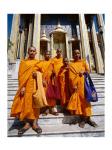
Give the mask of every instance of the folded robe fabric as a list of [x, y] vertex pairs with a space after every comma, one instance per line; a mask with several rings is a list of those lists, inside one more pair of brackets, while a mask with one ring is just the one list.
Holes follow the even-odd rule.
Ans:
[[36, 81], [37, 79], [36, 85], [37, 83], [37, 90], [35, 94], [33, 94], [33, 108], [40, 108], [48, 106], [48, 104], [46, 98], [44, 89], [42, 81], [42, 73], [37, 71], [37, 77]]

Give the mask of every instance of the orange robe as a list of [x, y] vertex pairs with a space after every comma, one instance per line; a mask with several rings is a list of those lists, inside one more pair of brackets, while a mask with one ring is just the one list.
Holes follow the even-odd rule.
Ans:
[[61, 105], [63, 106], [69, 102], [70, 97], [69, 82], [68, 83], [69, 79], [69, 72], [63, 65], [60, 70], [58, 75], [59, 77], [60, 90], [61, 96]]
[[[43, 89], [45, 89], [46, 97], [48, 105], [53, 107], [57, 104], [56, 103], [54, 96], [56, 96], [52, 94], [54, 94], [54, 91], [52, 83], [52, 78], [51, 77], [53, 69], [53, 65], [51, 60], [47, 61], [48, 60], [45, 60], [41, 61], [41, 66], [43, 73], [42, 77], [44, 78], [42, 79], [46, 81], [46, 87]], [[48, 89], [50, 93], [51, 91], [50, 95], [50, 99], [48, 96], [47, 98], [47, 95]]]
[[[18, 77], [19, 83], [19, 88], [14, 98], [14, 99], [11, 110], [11, 117], [18, 117], [21, 121], [25, 119], [34, 119], [32, 120], [39, 118], [39, 109], [35, 108], [33, 108], [33, 101], [32, 97], [33, 93], [37, 92], [36, 91], [36, 83], [34, 78], [33, 80], [32, 73], [38, 71], [36, 70], [40, 70], [39, 63], [40, 62], [34, 59], [34, 60], [25, 59], [27, 60], [22, 60], [20, 64]], [[24, 96], [21, 97], [20, 94], [20, 92], [23, 87], [25, 87], [25, 92]]]
[[[87, 72], [89, 72], [89, 68], [88, 65], [85, 60], [80, 60], [76, 62], [71, 62], [69, 66], [70, 67], [69, 74], [70, 87], [71, 93], [72, 94], [68, 105], [67, 108], [69, 110], [72, 112], [74, 112], [74, 114], [79, 115], [87, 116], [91, 116], [91, 104], [86, 100], [84, 92], [84, 76], [80, 77], [78, 73], [82, 71]], [[74, 92], [73, 89], [74, 86], [77, 86], [78, 89], [77, 92]]]
[[52, 60], [53, 65], [53, 69], [56, 76], [55, 79], [54, 88], [55, 86], [55, 95], [56, 99], [61, 99], [60, 87], [59, 82], [59, 76], [58, 76], [60, 69], [63, 65], [63, 58], [62, 57], [60, 58], [54, 57]]

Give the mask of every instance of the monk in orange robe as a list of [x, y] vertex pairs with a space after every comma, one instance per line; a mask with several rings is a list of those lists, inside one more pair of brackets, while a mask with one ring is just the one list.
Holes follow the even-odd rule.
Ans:
[[46, 97], [48, 105], [49, 105], [47, 110], [49, 110], [44, 113], [45, 114], [46, 114], [47, 116], [48, 112], [54, 115], [58, 115], [58, 113], [53, 109], [56, 104], [55, 96], [55, 92], [53, 88], [53, 67], [52, 60], [50, 58], [51, 56], [49, 51], [46, 51], [45, 54], [45, 60], [41, 61], [41, 65], [43, 72], [43, 76], [42, 74], [44, 84], [45, 94], [46, 92]]
[[59, 81], [59, 76], [58, 76], [60, 69], [63, 65], [62, 51], [61, 49], [57, 49], [56, 53], [58, 54], [52, 59], [53, 67], [53, 69], [55, 77], [54, 83], [55, 91], [55, 96], [56, 100], [60, 100], [61, 98], [60, 88]]
[[65, 108], [66, 108], [67, 103], [68, 104], [70, 97], [69, 82], [68, 83], [69, 79], [69, 62], [67, 58], [63, 58], [63, 65], [60, 70], [58, 75], [59, 77], [60, 90], [61, 94], [61, 106]]
[[70, 63], [69, 68], [69, 79], [70, 83], [71, 97], [67, 107], [67, 109], [71, 111], [71, 113], [75, 115], [79, 115], [80, 116], [80, 120], [79, 125], [82, 129], [85, 125], [85, 123], [87, 123], [95, 127], [96, 125], [96, 123], [91, 120], [90, 117], [92, 114], [91, 109], [91, 105], [86, 99], [84, 92], [84, 75], [82, 75], [86, 72], [90, 72], [88, 65], [86, 62], [86, 60], [81, 59], [80, 52], [79, 50], [75, 50], [74, 49], [73, 54], [74, 61]]
[[12, 105], [11, 112], [11, 117], [14, 117], [19, 118], [20, 121], [25, 121], [25, 126], [18, 131], [18, 136], [23, 136], [21, 135], [25, 133], [32, 125], [32, 129], [38, 133], [41, 133], [42, 131], [42, 129], [38, 126], [37, 122], [39, 118], [40, 111], [41, 110], [34, 107], [33, 106], [33, 93], [37, 92], [36, 91], [36, 80], [35, 80], [37, 75], [36, 73], [37, 69], [38, 71], [42, 71], [39, 65], [39, 61], [35, 59], [36, 52], [36, 48], [35, 47], [31, 47], [28, 49], [28, 53], [29, 57], [26, 59], [21, 61], [19, 69], [18, 79], [19, 81], [19, 88], [16, 94]]

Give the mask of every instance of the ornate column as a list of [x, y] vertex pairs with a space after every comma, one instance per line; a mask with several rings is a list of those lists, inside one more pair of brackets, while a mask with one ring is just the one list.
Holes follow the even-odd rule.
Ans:
[[97, 34], [96, 33], [95, 24], [93, 20], [92, 27], [92, 38], [94, 50], [95, 59], [96, 65], [97, 73], [104, 73], [104, 66], [102, 57], [100, 49], [98, 43]]
[[11, 49], [8, 50], [8, 55], [10, 55], [9, 62], [10, 63], [15, 63], [16, 62], [17, 52], [18, 41], [19, 35], [19, 29], [20, 19], [20, 15], [19, 14], [15, 14], [13, 15], [12, 26], [11, 31], [10, 40], [12, 44]]
[[100, 38], [101, 44], [101, 54], [102, 52], [103, 62], [105, 58], [105, 53], [104, 55], [105, 51], [105, 38], [104, 25], [103, 15], [101, 14], [97, 14], [98, 25]]
[[50, 51], [50, 41], [48, 41], [47, 44], [47, 50]]
[[51, 57], [53, 58], [55, 56], [53, 42], [54, 44], [53, 35], [52, 33], [50, 38], [51, 46]]
[[80, 34], [80, 29], [79, 25], [76, 25], [77, 35], [79, 42], [80, 42], [79, 45], [81, 56], [81, 58], [83, 58], [83, 54], [81, 44], [80, 39], [81, 41]]
[[85, 57], [88, 62], [90, 66], [90, 56], [89, 51], [90, 53], [90, 48], [88, 34], [87, 28], [85, 20], [85, 18], [84, 14], [79, 14], [79, 18], [80, 32], [81, 36], [80, 37], [81, 39], [82, 53], [84, 59]]
[[98, 24], [99, 28], [102, 27], [103, 35], [103, 40], [105, 40], [105, 37], [104, 39], [105, 35], [104, 28], [104, 24], [103, 15], [101, 14], [97, 14]]
[[65, 37], [66, 45], [66, 56], [69, 60], [70, 56], [69, 58], [69, 53], [68, 42], [68, 38], [67, 33], [65, 33]]
[[37, 53], [36, 58], [39, 59], [40, 49], [40, 31], [41, 19], [41, 15], [39, 14], [35, 14], [34, 19], [34, 25], [33, 38], [33, 46], [36, 47], [37, 51]]
[[24, 51], [25, 39], [25, 35], [24, 31], [25, 33], [24, 29], [21, 35], [20, 48], [20, 58], [21, 60], [24, 59]]
[[27, 50], [28, 52], [28, 48], [32, 45], [33, 31], [33, 22], [31, 17], [30, 20], [29, 25], [28, 38], [27, 46]]
[[73, 58], [72, 53], [72, 43], [73, 42], [69, 41], [69, 52], [70, 60], [74, 59]]

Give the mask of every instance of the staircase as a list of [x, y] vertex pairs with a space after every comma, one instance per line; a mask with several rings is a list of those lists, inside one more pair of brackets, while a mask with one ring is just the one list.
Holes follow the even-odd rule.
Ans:
[[[98, 124], [98, 127], [95, 128], [90, 126], [87, 123], [83, 129], [78, 126], [78, 124], [74, 125], [68, 125], [70, 124], [66, 123], [75, 118], [72, 116], [67, 116], [61, 113], [60, 112], [59, 116], [54, 116], [50, 114], [46, 116], [44, 116], [40, 115], [39, 124], [41, 126], [43, 133], [39, 136], [44, 137], [103, 137], [104, 135], [104, 113], [104, 92], [105, 86], [104, 79], [104, 75], [95, 74], [91, 74], [92, 79], [96, 88], [98, 94], [99, 100], [98, 102], [92, 103], [93, 114], [92, 119], [93, 120]], [[18, 87], [18, 82], [17, 77], [15, 77], [10, 74], [8, 76], [8, 129], [11, 127], [14, 121], [14, 118], [11, 118], [10, 115], [11, 106], [13, 101], [13, 99]], [[37, 134], [31, 129], [29, 129], [23, 136], [29, 137], [30, 136], [37, 136]], [[8, 131], [8, 137], [16, 137], [18, 132], [18, 130], [14, 129], [15, 130]]]

